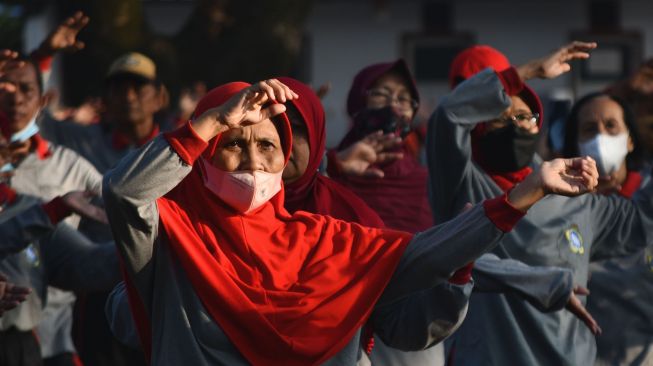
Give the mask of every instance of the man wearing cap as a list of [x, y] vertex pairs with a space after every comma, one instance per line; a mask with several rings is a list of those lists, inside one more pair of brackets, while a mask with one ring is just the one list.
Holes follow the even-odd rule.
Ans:
[[106, 110], [99, 124], [89, 125], [80, 125], [73, 122], [59, 122], [44, 119], [41, 123], [42, 134], [49, 140], [72, 149], [87, 159], [102, 173], [113, 167], [131, 148], [140, 146], [149, 141], [159, 133], [159, 126], [154, 120], [154, 116], [165, 104], [166, 95], [164, 87], [157, 78], [154, 61], [142, 54], [133, 52], [124, 55], [115, 60], [107, 73], [104, 96]]

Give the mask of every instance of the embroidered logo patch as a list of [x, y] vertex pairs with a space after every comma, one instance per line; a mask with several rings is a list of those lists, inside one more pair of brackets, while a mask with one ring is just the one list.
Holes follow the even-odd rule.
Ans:
[[569, 245], [570, 251], [573, 253], [582, 255], [584, 252], [583, 238], [577, 226], [575, 225], [565, 231], [565, 236]]
[[29, 263], [34, 267], [38, 267], [40, 263], [40, 258], [38, 249], [33, 245], [31, 243], [24, 251], [26, 257]]

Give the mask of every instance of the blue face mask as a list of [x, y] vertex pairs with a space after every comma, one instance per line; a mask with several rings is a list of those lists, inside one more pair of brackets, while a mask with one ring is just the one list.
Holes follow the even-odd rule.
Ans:
[[9, 163], [7, 163], [0, 167], [0, 173], [5, 173], [10, 172], [14, 170], [14, 168], [13, 164]]
[[37, 126], [36, 121], [36, 115], [29, 123], [28, 123], [26, 127], [19, 131], [13, 134], [10, 139], [10, 143], [23, 142], [27, 140], [39, 132], [38, 124]]

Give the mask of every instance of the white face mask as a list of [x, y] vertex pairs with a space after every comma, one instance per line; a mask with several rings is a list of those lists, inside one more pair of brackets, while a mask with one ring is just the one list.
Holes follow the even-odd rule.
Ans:
[[205, 187], [212, 192], [231, 207], [241, 213], [247, 213], [261, 206], [268, 201], [281, 190], [281, 183], [283, 170], [277, 173], [270, 173], [262, 171], [244, 171], [226, 172], [215, 167], [205, 159], [203, 157], [201, 161], [203, 168], [203, 175]]
[[583, 156], [589, 156], [596, 160], [598, 169], [601, 176], [605, 176], [616, 172], [622, 165], [628, 153], [628, 133], [624, 133], [614, 136], [603, 134], [598, 134], [593, 138], [585, 142], [579, 144], [579, 153]]
[[[29, 139], [39, 132], [39, 128], [36, 122], [36, 119], [39, 113], [38, 111], [27, 125], [22, 129], [12, 134], [10, 138], [9, 143], [19, 142], [23, 142]], [[13, 171], [15, 168], [12, 163], [5, 163], [0, 169], [0, 173], [5, 173]]]

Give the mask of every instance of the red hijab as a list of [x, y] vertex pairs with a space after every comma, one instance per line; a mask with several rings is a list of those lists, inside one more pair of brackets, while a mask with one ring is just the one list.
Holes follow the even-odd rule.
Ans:
[[[374, 305], [390, 279], [405, 247], [413, 236], [407, 233], [368, 228], [320, 215], [298, 212], [291, 216], [285, 209], [283, 190], [262, 206], [248, 214], [237, 213], [205, 188], [199, 167], [196, 162], [191, 172], [178, 186], [157, 201], [161, 223], [161, 233], [179, 261], [206, 310], [244, 357], [253, 365], [318, 365], [331, 358], [345, 346], [371, 314]], [[213, 89], [199, 104], [194, 115], [198, 116], [207, 109], [218, 106], [248, 84], [233, 83]], [[287, 160], [291, 148], [290, 126], [286, 117], [282, 115], [278, 126]], [[217, 142], [211, 141], [209, 152]]]
[[348, 189], [335, 181], [320, 174], [318, 169], [324, 155], [326, 135], [325, 114], [319, 98], [310, 87], [292, 78], [282, 77], [277, 78], [301, 97], [290, 102], [299, 111], [302, 121], [306, 126], [310, 151], [308, 165], [303, 175], [295, 181], [285, 185], [285, 208], [292, 213], [299, 210], [330, 216], [345, 221], [358, 223], [365, 226], [383, 228], [384, 224], [380, 217], [357, 196]]
[[[410, 232], [417, 232], [425, 230], [433, 225], [432, 211], [428, 199], [427, 187], [428, 173], [426, 169], [420, 165], [411, 149], [405, 146], [401, 148], [405, 158], [386, 165], [378, 166], [385, 173], [383, 178], [364, 178], [340, 176], [333, 177], [349, 188], [380, 215], [387, 227]], [[369, 66], [360, 71], [355, 77], [349, 92], [347, 107], [349, 115], [353, 116], [366, 107], [367, 90], [385, 73], [392, 71], [397, 72], [407, 80], [409, 89], [414, 99], [419, 101], [419, 95], [412, 76], [403, 60], [399, 60], [393, 63], [382, 63]], [[354, 125], [340, 143], [339, 150], [343, 149], [365, 137], [361, 131], [363, 126]]]
[[[499, 73], [509, 69], [511, 66], [506, 56], [497, 50], [489, 46], [483, 45], [476, 45], [464, 50], [457, 55], [452, 62], [449, 75], [449, 81], [452, 89], [458, 84], [481, 71], [489, 67]], [[495, 172], [487, 168], [487, 157], [483, 156], [479, 153], [479, 143], [485, 133], [487, 123], [479, 123], [472, 131], [471, 135], [472, 143], [472, 159], [477, 162], [502, 190], [507, 191], [520, 182], [533, 171], [528, 166], [514, 172]], [[540, 114], [540, 129], [543, 118], [543, 109], [541, 101], [533, 89], [524, 84], [520, 92], [517, 93], [531, 109], [534, 112]]]

